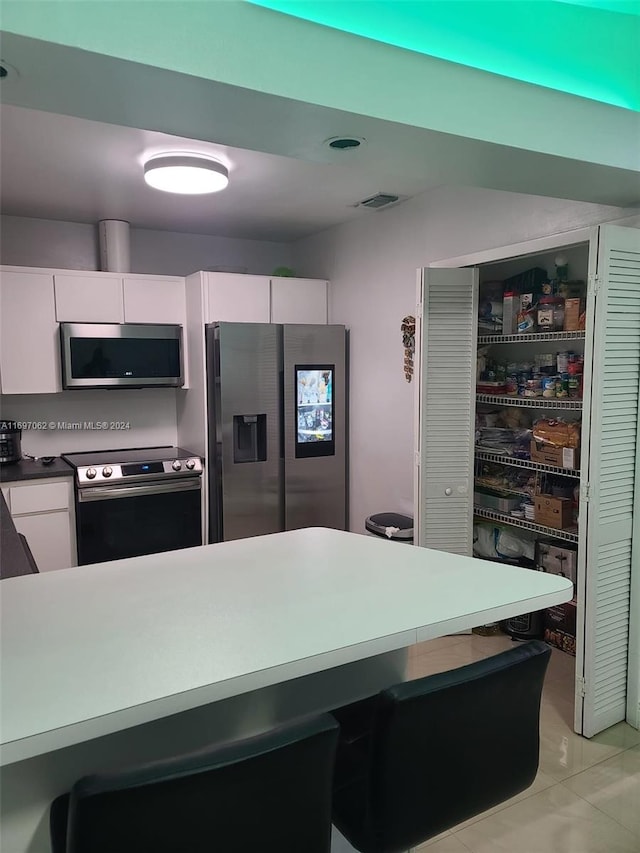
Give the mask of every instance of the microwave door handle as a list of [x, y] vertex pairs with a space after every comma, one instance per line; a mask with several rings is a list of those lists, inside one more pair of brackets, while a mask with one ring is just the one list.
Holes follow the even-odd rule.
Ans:
[[175, 493], [201, 489], [200, 476], [181, 480], [176, 480], [162, 484], [154, 483], [114, 487], [110, 486], [78, 489], [78, 502], [82, 503], [94, 501], [124, 498], [149, 496], [158, 494]]

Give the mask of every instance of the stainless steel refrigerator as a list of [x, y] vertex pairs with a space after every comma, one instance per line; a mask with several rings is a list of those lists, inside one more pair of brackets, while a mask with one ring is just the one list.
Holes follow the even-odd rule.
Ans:
[[209, 442], [208, 446], [209, 542], [225, 541], [310, 526], [346, 529], [346, 421], [347, 399], [345, 326], [335, 325], [288, 325], [220, 322], [206, 327]]

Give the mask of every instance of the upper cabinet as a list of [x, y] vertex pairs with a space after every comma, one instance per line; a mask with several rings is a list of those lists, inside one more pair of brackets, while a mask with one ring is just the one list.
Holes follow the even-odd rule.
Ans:
[[104, 323], [166, 323], [183, 325], [185, 321], [185, 302], [184, 279], [179, 277], [125, 276], [101, 272], [74, 274], [54, 274], [56, 317], [57, 322]]
[[120, 323], [124, 322], [123, 289], [121, 276], [107, 273], [54, 274], [55, 291], [56, 321], [61, 322], [100, 323]]
[[237, 322], [270, 323], [270, 297], [269, 278], [262, 276], [225, 273], [205, 273], [205, 297], [206, 303], [205, 322]]
[[55, 393], [61, 391], [58, 325], [55, 316], [53, 277], [49, 274], [25, 272], [1, 271], [0, 276], [0, 386], [3, 394]]
[[206, 322], [238, 322], [327, 324], [327, 282], [323, 280], [288, 278], [272, 278], [252, 275], [219, 273], [205, 273]]
[[185, 372], [184, 389], [188, 387], [185, 280], [180, 277], [133, 275], [123, 276], [115, 273], [6, 268], [0, 269], [0, 386], [3, 394], [57, 393], [61, 391], [59, 324], [65, 322], [90, 323], [121, 323], [178, 324], [185, 330], [183, 337]]
[[322, 280], [289, 278], [271, 278], [271, 322], [286, 324], [327, 324], [327, 282]]
[[185, 325], [186, 312], [185, 307], [185, 282], [183, 278], [175, 277], [138, 277], [134, 278], [124, 277], [123, 282], [124, 321], [128, 323], [141, 323], [174, 324]]

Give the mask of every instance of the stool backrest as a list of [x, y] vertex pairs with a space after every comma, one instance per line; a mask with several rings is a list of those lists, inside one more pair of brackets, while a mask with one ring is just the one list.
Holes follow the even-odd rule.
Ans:
[[367, 818], [370, 836], [380, 840], [380, 850], [401, 850], [415, 845], [521, 792], [534, 781], [539, 762], [539, 716], [542, 686], [551, 650], [542, 642], [531, 642], [485, 660], [448, 672], [400, 684], [382, 692], [376, 705], [369, 760]]
[[291, 853], [329, 853], [331, 822], [331, 789], [338, 725], [329, 715], [322, 715], [246, 740], [122, 772], [86, 777], [75, 783], [70, 793], [66, 853], [212, 853], [216, 851], [241, 851], [276, 850]]

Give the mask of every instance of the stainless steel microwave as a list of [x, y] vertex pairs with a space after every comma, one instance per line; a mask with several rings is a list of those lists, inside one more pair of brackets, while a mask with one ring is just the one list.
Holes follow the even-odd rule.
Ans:
[[60, 327], [62, 370], [62, 383], [64, 389], [165, 386], [180, 388], [184, 383], [182, 344], [182, 327], [178, 325], [70, 323], [61, 323]]

